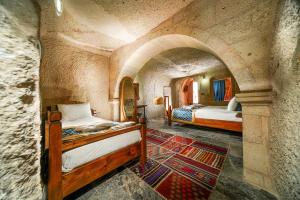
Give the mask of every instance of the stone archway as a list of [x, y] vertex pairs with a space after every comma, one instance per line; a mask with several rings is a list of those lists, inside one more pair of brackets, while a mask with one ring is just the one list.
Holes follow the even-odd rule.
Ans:
[[181, 34], [169, 34], [163, 35], [145, 42], [138, 42], [125, 47], [124, 51], [122, 48], [112, 55], [111, 62], [110, 85], [110, 98], [114, 99], [118, 98], [118, 90], [121, 79], [125, 76], [134, 77], [136, 74], [144, 65], [148, 61], [153, 57], [161, 52], [175, 48], [184, 47], [189, 47], [198, 49], [212, 54], [224, 62], [235, 78], [242, 92], [243, 91], [247, 91], [261, 89], [266, 89], [270, 88], [269, 84], [262, 85], [253, 83], [257, 82], [246, 63], [233, 48], [217, 37], [210, 36], [204, 42], [200, 40], [206, 34], [204, 31], [202, 34], [198, 34], [198, 37]]
[[[119, 83], [124, 76], [134, 77], [139, 70], [143, 67], [146, 62], [156, 55], [164, 51], [175, 48], [184, 47], [196, 48], [214, 55], [222, 61], [223, 61], [236, 80], [242, 93], [237, 95], [238, 99], [242, 104], [243, 108], [243, 149], [244, 179], [250, 183], [266, 190], [276, 195], [270, 171], [269, 134], [270, 131], [269, 126], [272, 96], [272, 92], [265, 92], [266, 90], [271, 91], [270, 79], [268, 75], [261, 74], [252, 71], [249, 63], [241, 57], [237, 49], [229, 45], [221, 39], [201, 30], [190, 30], [174, 34], [168, 34], [156, 35], [159, 33], [152, 33], [144, 37], [129, 45], [122, 47], [113, 54], [110, 61], [111, 68], [110, 77], [110, 98], [114, 99], [113, 104], [112, 116], [118, 116], [116, 108], [117, 108]], [[251, 151], [252, 148], [257, 151]], [[245, 91], [253, 91], [247, 93]]]

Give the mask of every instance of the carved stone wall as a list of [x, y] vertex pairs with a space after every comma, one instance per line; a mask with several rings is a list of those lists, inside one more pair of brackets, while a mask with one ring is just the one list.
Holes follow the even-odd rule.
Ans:
[[[40, 31], [42, 47], [43, 47], [41, 69], [41, 95], [43, 112], [47, 106], [60, 103], [81, 102], [90, 102], [93, 109], [97, 110], [97, 116], [107, 119], [111, 119], [111, 104], [109, 104], [108, 90], [109, 78], [109, 52], [93, 47], [74, 39], [70, 35], [75, 35], [86, 36], [86, 31], [89, 32], [88, 28], [74, 19], [74, 17], [65, 9], [62, 16], [57, 16], [55, 10], [53, 1], [40, 0], [41, 10], [41, 27]], [[98, 37], [92, 33], [85, 38], [89, 41], [98, 41]]]
[[42, 188], [40, 175], [41, 171], [40, 162], [40, 133], [40, 125], [39, 76], [40, 55], [37, 47], [38, 39], [38, 29], [39, 25], [38, 8], [29, 0], [10, 0], [8, 1], [0, 1], [0, 81], [1, 79], [0, 88], [0, 127], [1, 131], [0, 136], [0, 199], [6, 199], [10, 200], [21, 199], [42, 199]]
[[272, 107], [273, 109], [271, 116], [271, 138], [270, 143], [271, 153], [272, 175], [277, 190], [282, 199], [292, 200], [293, 199], [300, 199], [300, 119], [299, 115], [300, 111], [300, 33], [300, 2], [296, 0], [287, 0], [281, 2], [281, 8], [278, 13], [279, 17], [279, 20], [274, 41], [273, 55], [273, 59], [271, 68], [271, 72], [273, 88], [277, 94], [274, 98]]
[[243, 124], [243, 171], [244, 179], [248, 182], [261, 188], [275, 195], [277, 195], [272, 179], [271, 173], [270, 160], [270, 116], [271, 112], [272, 92], [253, 92], [249, 93], [241, 93], [236, 95], [238, 101], [242, 104]]
[[140, 94], [140, 100], [137, 102], [140, 104], [145, 104], [147, 105], [146, 109], [147, 119], [152, 118], [163, 117], [164, 115], [164, 109], [163, 105], [156, 105], [153, 103], [153, 99], [157, 97], [163, 97], [163, 90], [164, 86], [169, 86], [171, 81], [171, 78], [166, 76], [161, 73], [158, 73], [161, 71], [155, 66], [151, 65], [151, 63], [147, 63], [143, 68], [138, 74], [135, 81], [139, 82]]
[[108, 93], [109, 72], [108, 61], [108, 57], [102, 56], [67, 45], [63, 41], [55, 40], [55, 38], [44, 38], [42, 40], [44, 50], [43, 53], [41, 67], [41, 91], [43, 111], [45, 111], [46, 106], [53, 105], [60, 103], [81, 102], [90, 102], [93, 109], [96, 109], [98, 116], [107, 119], [111, 119], [110, 107]]
[[[271, 83], [269, 75], [269, 63], [272, 44], [272, 37], [274, 34], [274, 27], [277, 8], [278, 0], [247, 0], [243, 1], [235, 0], [225, 0], [223, 1], [211, 0], [209, 1], [194, 1], [186, 7], [171, 17], [149, 32], [132, 43], [125, 45], [113, 52], [110, 65], [112, 70], [110, 74], [110, 97], [114, 98], [118, 97], [118, 83], [124, 75], [131, 76], [139, 71], [144, 64], [152, 57], [160, 53], [169, 49], [181, 47], [188, 47], [197, 48], [212, 53], [218, 57], [224, 62], [236, 79], [240, 87], [241, 91], [262, 90], [271, 88]], [[189, 40], [183, 37], [173, 37], [174, 35], [189, 36]]]

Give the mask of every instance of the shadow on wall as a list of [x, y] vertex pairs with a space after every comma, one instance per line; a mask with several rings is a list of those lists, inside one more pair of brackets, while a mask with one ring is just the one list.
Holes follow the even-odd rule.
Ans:
[[[84, 88], [78, 89], [82, 91], [83, 92], [76, 92], [76, 93], [72, 90], [59, 87], [60, 88], [54, 87], [44, 87], [43, 90], [46, 93], [45, 91], [48, 91], [47, 94], [43, 94], [42, 103], [42, 111], [45, 112], [46, 112], [46, 110], [47, 106], [51, 106], [59, 104], [69, 104], [73, 102], [88, 102], [88, 98], [86, 96]], [[80, 96], [73, 94], [81, 94]], [[76, 88], [80, 88], [78, 85], [77, 87], [73, 87]]]

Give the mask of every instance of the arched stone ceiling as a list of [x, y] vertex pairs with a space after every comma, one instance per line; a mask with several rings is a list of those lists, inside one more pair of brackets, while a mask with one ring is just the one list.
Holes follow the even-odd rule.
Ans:
[[[68, 37], [86, 45], [92, 45], [96, 47], [109, 50], [113, 50], [121, 46], [131, 42], [148, 32], [173, 15], [194, 0], [150, 0], [121, 0], [117, 1], [105, 0], [63, 0], [63, 15], [59, 18], [65, 21], [62, 27], [58, 28], [58, 32], [62, 32], [64, 37]], [[65, 22], [67, 16], [68, 20]]]
[[157, 67], [157, 72], [163, 76], [167, 76], [171, 78], [176, 78], [188, 76], [205, 72], [214, 69], [218, 69], [227, 67], [220, 60], [213, 55], [209, 53], [193, 48], [183, 47], [185, 48], [177, 48], [165, 51], [157, 55], [151, 59], [146, 63], [144, 67], [153, 66]]

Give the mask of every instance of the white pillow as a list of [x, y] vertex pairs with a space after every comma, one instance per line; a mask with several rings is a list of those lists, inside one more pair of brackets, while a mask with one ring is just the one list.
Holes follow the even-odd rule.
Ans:
[[62, 119], [67, 121], [71, 121], [83, 118], [92, 117], [90, 103], [85, 103], [81, 104], [58, 104], [58, 109], [62, 114]]
[[227, 110], [230, 111], [235, 111], [237, 107], [238, 103], [236, 99], [236, 97], [233, 97], [228, 104]]

